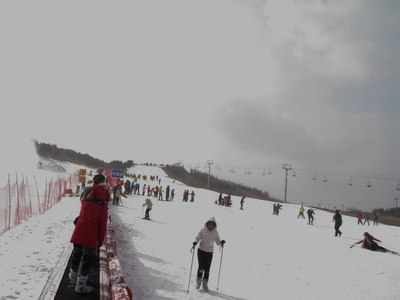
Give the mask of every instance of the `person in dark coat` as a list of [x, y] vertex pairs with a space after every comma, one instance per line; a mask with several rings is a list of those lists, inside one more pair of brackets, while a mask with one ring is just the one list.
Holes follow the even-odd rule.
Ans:
[[[97, 248], [101, 247], [105, 238], [108, 213], [108, 203], [110, 199], [110, 192], [108, 187], [105, 183], [105, 177], [100, 174], [96, 174], [93, 179], [94, 183], [88, 195], [81, 198], [81, 211], [71, 238], [71, 242], [74, 246], [72, 256], [69, 276], [71, 283], [76, 284], [74, 292], [84, 294], [92, 292], [93, 288], [87, 285], [88, 274], [93, 264]], [[79, 275], [78, 273], [79, 265], [82, 260], [82, 264]]]
[[166, 201], [169, 201], [170, 195], [170, 187], [171, 186], [167, 185], [166, 190], [166, 195], [165, 193], [166, 199]]
[[378, 214], [376, 211], [373, 215], [373, 224], [374, 226], [378, 226]]
[[311, 208], [310, 207], [307, 211], [308, 219], [308, 224], [313, 225], [314, 217], [315, 213], [313, 209]]
[[245, 197], [242, 197], [241, 201], [240, 202], [240, 210], [243, 210], [243, 208]]
[[218, 205], [223, 205], [223, 198], [222, 193], [220, 193], [218, 199]]
[[194, 200], [195, 194], [193, 190], [190, 195], [191, 195], [191, 197], [190, 202], [194, 202]]
[[335, 213], [333, 217], [333, 222], [335, 222], [335, 236], [341, 236], [342, 234], [342, 233], [339, 228], [341, 227], [342, 223], [342, 217], [339, 210], [335, 210]]

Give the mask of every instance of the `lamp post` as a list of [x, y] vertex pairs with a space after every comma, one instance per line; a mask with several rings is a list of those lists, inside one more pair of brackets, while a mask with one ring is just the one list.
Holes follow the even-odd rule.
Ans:
[[212, 160], [208, 160], [207, 162], [209, 170], [208, 174], [207, 187], [209, 190], [210, 173], [211, 171], [211, 166], [213, 163], [213, 161]]
[[291, 164], [285, 163], [284, 163], [282, 168], [285, 170], [285, 183], [284, 200], [285, 204], [287, 201], [287, 183], [288, 175], [288, 171], [292, 169], [292, 168]]

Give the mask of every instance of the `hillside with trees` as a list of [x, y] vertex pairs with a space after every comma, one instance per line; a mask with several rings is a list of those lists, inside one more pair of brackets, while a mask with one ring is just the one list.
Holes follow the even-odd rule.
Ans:
[[34, 139], [35, 148], [37, 153], [40, 157], [62, 161], [86, 166], [89, 168], [98, 169], [108, 168], [115, 169], [119, 169], [126, 170], [134, 166], [134, 162], [131, 160], [124, 162], [117, 160], [112, 161], [108, 163], [102, 160], [97, 159], [85, 153], [85, 154], [80, 153], [73, 150], [60, 148], [56, 144], [40, 143]]
[[[250, 187], [240, 184], [225, 180], [220, 179], [214, 176], [210, 175], [209, 184], [209, 189], [214, 191], [218, 193], [229, 194], [237, 196], [242, 196], [264, 200], [280, 202], [282, 201], [271, 197], [270, 197], [268, 193], [259, 190], [255, 188]], [[192, 169], [188, 172], [185, 168], [175, 165], [168, 165], [162, 168], [166, 173], [169, 177], [182, 182], [190, 186], [207, 189], [208, 179], [208, 174]]]

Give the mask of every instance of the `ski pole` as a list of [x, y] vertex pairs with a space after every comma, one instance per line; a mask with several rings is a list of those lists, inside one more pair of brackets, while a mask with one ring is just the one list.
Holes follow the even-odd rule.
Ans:
[[222, 245], [221, 247], [222, 249], [220, 259], [219, 271], [218, 275], [217, 290], [219, 289], [219, 285], [220, 277], [222, 262], [223, 254], [224, 247]]
[[194, 257], [194, 253], [195, 245], [193, 245], [193, 246], [190, 250], [190, 252], [192, 252], [191, 266], [190, 268], [189, 279], [187, 292], [189, 292], [190, 284], [192, 270]]

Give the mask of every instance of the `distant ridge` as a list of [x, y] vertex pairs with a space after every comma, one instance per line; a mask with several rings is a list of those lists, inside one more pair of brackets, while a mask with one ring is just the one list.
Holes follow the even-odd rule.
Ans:
[[[283, 202], [281, 200], [270, 197], [268, 192], [264, 192], [252, 187], [245, 186], [241, 184], [230, 181], [220, 179], [214, 176], [210, 175], [210, 185], [209, 189], [214, 191], [218, 193], [229, 194], [237, 196], [241, 196], [263, 200], [279, 202]], [[170, 178], [180, 181], [184, 183], [189, 186], [207, 189], [208, 174], [192, 169], [188, 172], [184, 167], [173, 165], [167, 165], [162, 168]]]
[[126, 170], [134, 165], [133, 161], [131, 160], [124, 162], [117, 160], [107, 163], [102, 160], [94, 158], [88, 154], [83, 154], [74, 150], [59, 148], [56, 144], [40, 143], [34, 139], [35, 148], [37, 153], [40, 157], [45, 158], [61, 161], [77, 164], [87, 166], [87, 167], [97, 169], [110, 168]]

